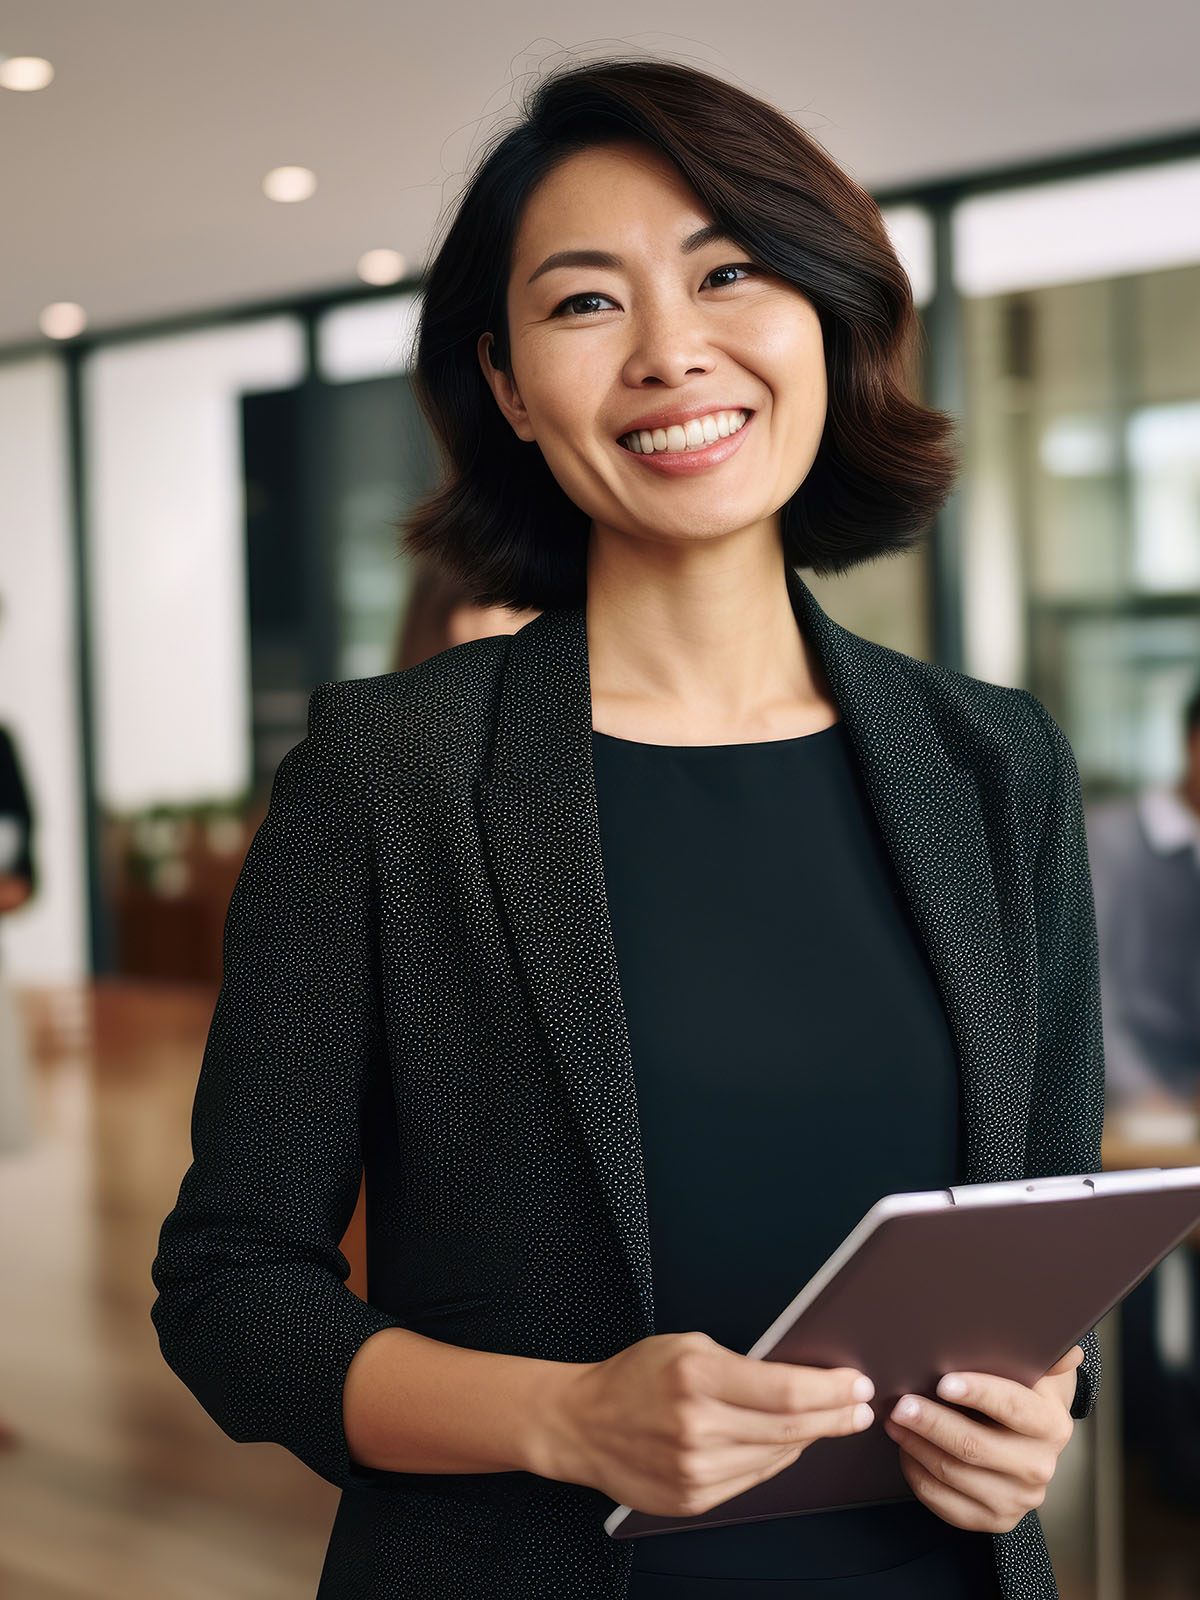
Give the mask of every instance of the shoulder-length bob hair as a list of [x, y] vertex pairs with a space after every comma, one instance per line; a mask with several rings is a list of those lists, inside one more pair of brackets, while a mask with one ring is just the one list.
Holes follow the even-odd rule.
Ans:
[[951, 416], [921, 404], [914, 395], [922, 334], [907, 275], [890, 242], [878, 205], [815, 141], [779, 110], [715, 76], [668, 60], [612, 59], [552, 71], [525, 98], [522, 121], [495, 137], [475, 168], [425, 278], [414, 365], [415, 398], [440, 447], [442, 479], [395, 523], [403, 550], [448, 566], [482, 604], [541, 609], [584, 604], [589, 517], [562, 491], [539, 450], [518, 439], [499, 408], [478, 364], [477, 340], [492, 330], [492, 362], [512, 375], [505, 300], [521, 208], [544, 177], [572, 154], [607, 141], [637, 139], [669, 157], [714, 218], [762, 265], [798, 287], [814, 306], [822, 327], [827, 372], [828, 412], [817, 454], [803, 482], [780, 511], [785, 560], [823, 576], [911, 548], [919, 541], [952, 488], [957, 469]]

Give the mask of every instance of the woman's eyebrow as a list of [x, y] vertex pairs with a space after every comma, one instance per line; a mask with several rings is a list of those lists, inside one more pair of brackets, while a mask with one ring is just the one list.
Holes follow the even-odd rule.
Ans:
[[[547, 257], [527, 280], [527, 286], [549, 271], [567, 267], [587, 267], [617, 269], [625, 265], [623, 258], [609, 252], [596, 249], [576, 249], [556, 252]], [[681, 253], [687, 255], [695, 252], [711, 242], [722, 241], [735, 246], [738, 242], [718, 223], [710, 223], [685, 237], [680, 244]]]

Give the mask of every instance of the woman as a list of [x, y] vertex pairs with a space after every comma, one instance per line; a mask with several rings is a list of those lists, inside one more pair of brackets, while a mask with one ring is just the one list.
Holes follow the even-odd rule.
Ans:
[[[427, 278], [415, 373], [448, 473], [407, 522], [407, 546], [468, 578], [478, 601], [542, 612], [511, 635], [471, 640], [401, 672], [315, 690], [307, 738], [284, 757], [228, 912], [224, 974], [196, 1093], [193, 1161], [160, 1237], [153, 1316], [166, 1359], [233, 1439], [276, 1440], [342, 1489], [319, 1597], [820, 1596], [825, 1600], [1057, 1595], [1036, 1508], [1101, 1375], [1094, 1329], [1033, 1388], [968, 1373], [970, 1417], [930, 1396], [907, 1425], [869, 1417], [897, 1442], [911, 1497], [887, 1504], [619, 1542], [602, 1529], [615, 1503], [678, 1515], [715, 1505], [858, 1425], [858, 1371], [751, 1361], [742, 1353], [879, 1195], [899, 1189], [1099, 1169], [1104, 1087], [1093, 922], [1077, 770], [1067, 740], [1035, 698], [875, 646], [829, 619], [794, 569], [833, 573], [913, 546], [953, 483], [949, 419], [918, 404], [906, 387], [917, 329], [908, 285], [872, 200], [776, 109], [687, 66], [630, 60], [561, 71], [545, 80], [473, 177]], [[370, 1304], [349, 1294], [338, 1247], [366, 1167]]]

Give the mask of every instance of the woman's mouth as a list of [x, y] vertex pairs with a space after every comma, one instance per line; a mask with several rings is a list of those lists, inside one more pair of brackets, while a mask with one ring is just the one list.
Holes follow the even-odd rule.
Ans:
[[738, 431], [752, 413], [744, 408], [734, 411], [720, 411], [663, 429], [639, 430], [621, 436], [618, 443], [637, 454], [677, 453], [692, 449], [700, 449]]
[[674, 474], [694, 471], [723, 462], [740, 447], [747, 428], [757, 413], [746, 408], [733, 411], [721, 411], [664, 429], [642, 430], [621, 436], [617, 443], [625, 454], [653, 469]]

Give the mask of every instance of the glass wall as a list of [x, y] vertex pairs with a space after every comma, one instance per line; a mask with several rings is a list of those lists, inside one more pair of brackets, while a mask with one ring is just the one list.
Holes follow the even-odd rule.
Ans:
[[1181, 706], [1200, 673], [1200, 162], [1179, 164], [1008, 193], [964, 204], [957, 220], [956, 270], [964, 296], [965, 440], [964, 602], [970, 670], [983, 678], [1029, 686], [1065, 725], [1090, 793], [1125, 792], [1142, 782], [1173, 780], [1182, 760]]
[[398, 550], [395, 523], [410, 503], [437, 482], [437, 458], [433, 440], [416, 406], [409, 374], [412, 337], [416, 334], [417, 297], [407, 293], [339, 307], [325, 314], [318, 323], [318, 361], [323, 393], [321, 438], [325, 455], [324, 517], [331, 546], [336, 614], [336, 676], [350, 678], [378, 674], [394, 669], [398, 626], [408, 596], [408, 566]]

